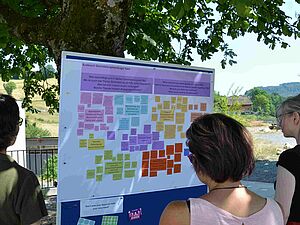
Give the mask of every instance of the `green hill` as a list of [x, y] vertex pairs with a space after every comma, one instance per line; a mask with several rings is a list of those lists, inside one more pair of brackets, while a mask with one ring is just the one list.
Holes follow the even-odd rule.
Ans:
[[266, 92], [270, 94], [275, 93], [276, 93], [282, 96], [282, 97], [286, 97], [293, 96], [300, 94], [300, 82], [288, 82], [290, 83], [285, 83], [278, 85], [280, 86], [275, 86], [257, 87], [258, 88], [259, 88], [266, 91]]

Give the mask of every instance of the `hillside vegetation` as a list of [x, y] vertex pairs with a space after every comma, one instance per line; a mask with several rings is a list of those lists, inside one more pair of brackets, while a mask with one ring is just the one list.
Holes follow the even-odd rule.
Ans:
[[285, 83], [278, 85], [280, 86], [275, 86], [257, 87], [265, 91], [270, 94], [275, 93], [276, 93], [283, 97], [286, 97], [298, 95], [300, 92], [300, 82], [288, 82], [290, 83]]

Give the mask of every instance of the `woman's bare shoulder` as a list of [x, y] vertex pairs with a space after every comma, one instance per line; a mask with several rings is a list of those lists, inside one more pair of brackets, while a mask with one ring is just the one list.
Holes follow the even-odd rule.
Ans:
[[189, 225], [190, 223], [190, 214], [187, 205], [186, 201], [174, 201], [170, 203], [169, 203], [164, 210], [161, 216], [159, 225]]

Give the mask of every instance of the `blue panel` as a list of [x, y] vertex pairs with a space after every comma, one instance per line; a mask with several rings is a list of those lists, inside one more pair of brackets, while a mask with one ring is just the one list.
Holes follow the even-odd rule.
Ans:
[[[124, 195], [123, 213], [112, 215], [119, 216], [118, 225], [140, 225], [159, 224], [159, 219], [162, 212], [166, 205], [170, 202], [174, 200], [185, 200], [194, 197], [198, 197], [206, 193], [207, 188], [205, 184], [197, 187], [182, 188], [164, 191], [160, 191], [147, 193], [128, 195]], [[76, 225], [78, 220], [80, 217], [80, 201], [73, 201], [71, 202], [61, 202], [61, 225]], [[142, 214], [141, 219], [130, 221], [128, 215], [128, 211], [132, 210], [142, 208]], [[85, 218], [96, 221], [95, 225], [101, 225], [102, 220], [102, 216], [85, 217]]]

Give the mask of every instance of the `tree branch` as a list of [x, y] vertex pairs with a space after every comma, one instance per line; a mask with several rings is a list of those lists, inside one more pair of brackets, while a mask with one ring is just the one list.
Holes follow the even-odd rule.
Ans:
[[32, 43], [36, 44], [47, 45], [48, 40], [51, 39], [52, 34], [55, 32], [55, 28], [58, 23], [58, 18], [54, 18], [50, 19], [45, 16], [33, 18], [24, 16], [4, 4], [0, 4], [0, 14], [8, 25], [10, 35], [14, 36], [22, 40], [27, 43]]

